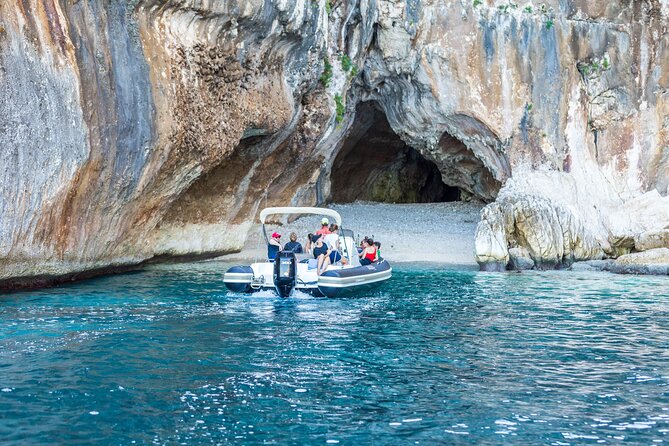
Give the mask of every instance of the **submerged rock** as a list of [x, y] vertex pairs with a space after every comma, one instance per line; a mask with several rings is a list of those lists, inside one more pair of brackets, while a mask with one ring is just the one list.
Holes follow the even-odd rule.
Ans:
[[612, 260], [589, 260], [587, 261], [576, 262], [569, 268], [573, 271], [609, 271], [614, 261]]

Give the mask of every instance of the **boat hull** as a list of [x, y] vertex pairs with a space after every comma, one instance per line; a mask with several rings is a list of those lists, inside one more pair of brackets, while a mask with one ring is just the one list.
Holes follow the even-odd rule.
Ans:
[[328, 297], [337, 297], [354, 292], [358, 292], [379, 286], [392, 276], [392, 269], [386, 260], [367, 265], [346, 269], [327, 271], [320, 276], [318, 282], [318, 288], [321, 293]]
[[224, 282], [227, 288], [234, 292], [241, 293], [249, 293], [253, 291], [251, 284], [253, 282], [254, 272], [251, 266], [233, 266], [224, 274]]
[[[369, 265], [354, 267], [342, 267], [326, 271], [321, 276], [317, 276], [313, 270], [308, 272], [298, 269], [298, 279], [295, 289], [318, 296], [338, 297], [355, 292], [359, 292], [379, 286], [392, 277], [392, 269], [387, 261], [383, 260]], [[275, 291], [275, 286], [272, 280], [272, 276], [269, 272], [273, 265], [271, 262], [250, 265], [246, 266], [236, 266], [229, 269], [224, 276], [224, 282], [227, 288], [234, 292], [241, 293], [251, 293], [262, 290], [268, 290]], [[305, 264], [300, 268], [306, 268]]]

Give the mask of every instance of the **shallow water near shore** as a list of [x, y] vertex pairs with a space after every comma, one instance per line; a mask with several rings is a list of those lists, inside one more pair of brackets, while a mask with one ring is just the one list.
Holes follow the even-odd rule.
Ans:
[[107, 277], [44, 291], [12, 294], [0, 297], [0, 440], [4, 444], [46, 443], [159, 444], [241, 443], [245, 444], [650, 444], [668, 441], [669, 422], [669, 277], [612, 276], [606, 273], [539, 272], [496, 274], [425, 264], [397, 264], [392, 281], [376, 291], [350, 298], [330, 299], [302, 295], [282, 300], [268, 293], [251, 297], [229, 293], [220, 279], [228, 264], [206, 262], [163, 266], [138, 273]]

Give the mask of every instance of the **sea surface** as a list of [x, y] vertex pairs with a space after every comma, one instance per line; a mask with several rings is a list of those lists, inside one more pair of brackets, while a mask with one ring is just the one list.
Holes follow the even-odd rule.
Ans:
[[138, 273], [107, 277], [47, 290], [0, 296], [0, 445], [47, 444], [223, 444], [460, 445], [500, 445], [663, 444], [669, 440], [669, 278], [569, 272], [480, 273], [476, 271], [415, 264], [395, 265], [394, 278], [381, 289], [348, 298], [330, 299], [303, 295], [284, 300], [267, 293], [251, 297], [227, 292], [221, 275], [229, 265], [213, 262], [155, 267]]

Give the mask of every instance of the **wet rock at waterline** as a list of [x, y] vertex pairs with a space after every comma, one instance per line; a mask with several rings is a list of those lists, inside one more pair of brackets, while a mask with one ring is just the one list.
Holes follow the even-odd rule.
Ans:
[[627, 274], [641, 274], [664, 275], [669, 274], [669, 248], [656, 248], [647, 251], [624, 255], [614, 261], [609, 270], [613, 272]]
[[519, 247], [509, 248], [509, 262], [508, 267], [512, 270], [529, 270], [535, 268], [535, 262], [530, 256], [529, 252], [525, 248]]
[[599, 261], [585, 261], [576, 263], [572, 265], [571, 270], [576, 271], [608, 271], [620, 274], [666, 275], [669, 274], [669, 248], [655, 248], [645, 251], [623, 255], [616, 259], [603, 260]]
[[[507, 268], [510, 248], [523, 247], [538, 268], [564, 267], [579, 260], [614, 257], [663, 244], [651, 236], [669, 225], [667, 190], [669, 186], [669, 59], [665, 55], [669, 7], [664, 2], [622, 2], [550, 1], [527, 8], [499, 7], [495, 2], [343, 2], [223, 0], [167, 2], [154, 0], [66, 2], [28, 0], [0, 4], [0, 191], [0, 278], [51, 276], [137, 264], [157, 256], [210, 255], [239, 250], [261, 205], [309, 205], [360, 198], [393, 201], [449, 199], [449, 192], [491, 203], [481, 216], [474, 255], [485, 270]], [[363, 159], [387, 164], [353, 176], [341, 162]], [[391, 147], [403, 152], [374, 157], [374, 147]], [[364, 107], [371, 107], [377, 115], [365, 117]]]

